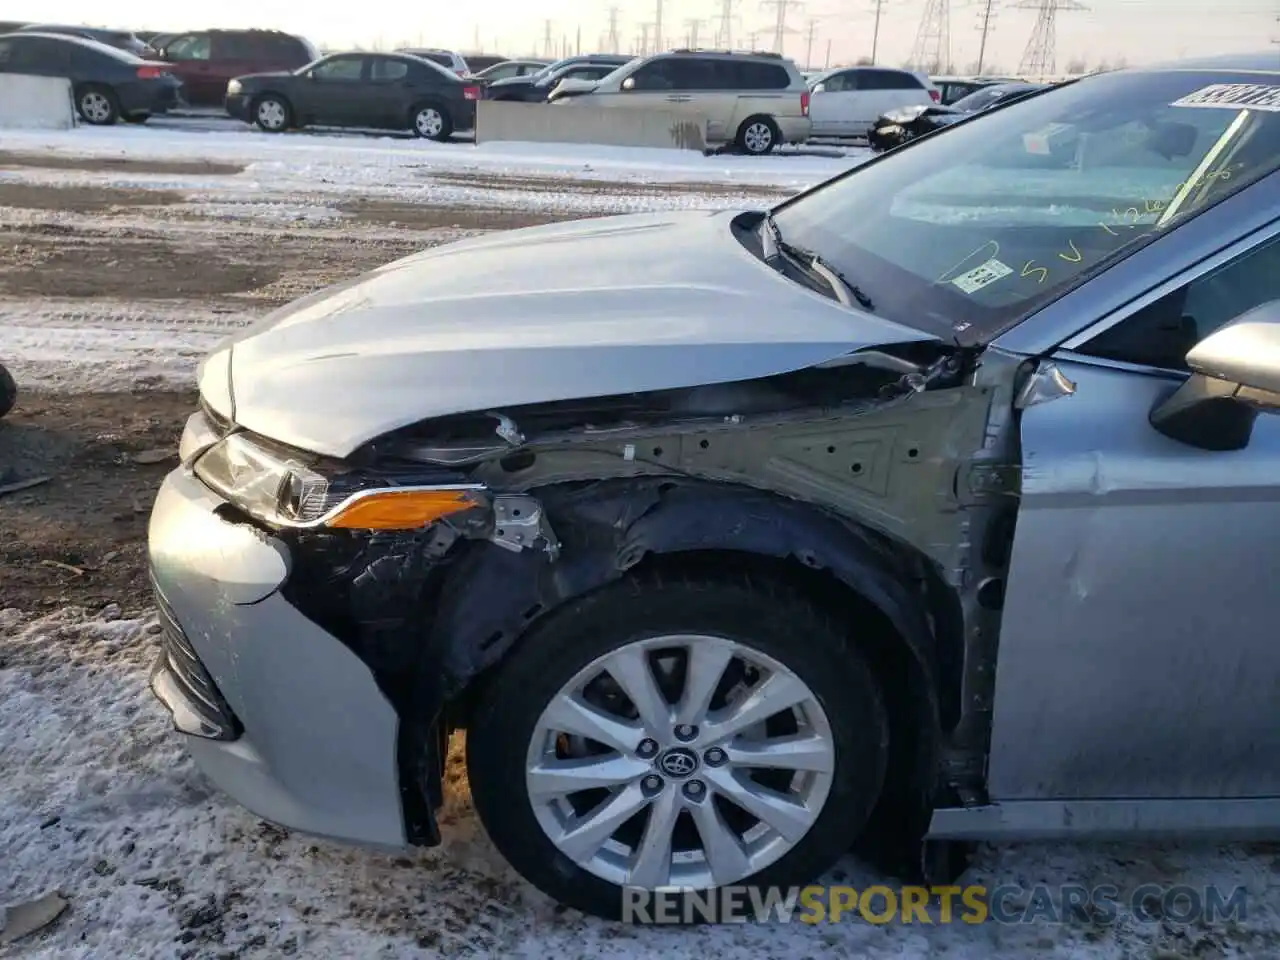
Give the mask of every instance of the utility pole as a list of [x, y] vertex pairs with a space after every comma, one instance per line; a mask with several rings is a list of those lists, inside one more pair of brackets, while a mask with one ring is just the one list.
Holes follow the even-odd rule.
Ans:
[[980, 45], [976, 68], [976, 73], [981, 77], [985, 63], [985, 54], [994, 14], [995, 0], [985, 0], [979, 22], [980, 36]]
[[688, 18], [683, 22], [687, 32], [686, 37], [689, 49], [698, 49], [698, 42], [701, 27], [705, 21], [698, 18]]
[[817, 23], [817, 19], [811, 17], [809, 21], [807, 33], [806, 51], [804, 63], [806, 69], [812, 69], [812, 51]]
[[608, 36], [605, 44], [605, 48], [608, 52], [615, 53], [621, 53], [621, 45], [618, 32], [618, 26], [620, 7], [614, 6], [609, 8], [608, 15]]
[[642, 57], [648, 55], [649, 49], [649, 34], [650, 24], [644, 23], [639, 25], [640, 29], [639, 44], [639, 49], [637, 55]]
[[832, 40], [828, 39], [826, 46], [826, 55], [824, 61], [824, 65], [823, 69], [825, 70], [830, 68], [831, 56]]
[[772, 8], [774, 12], [773, 52], [784, 53], [785, 35], [795, 31], [787, 25], [787, 15], [789, 11], [800, 9], [803, 5], [801, 0], [762, 0], [761, 7]]
[[554, 45], [552, 37], [553, 21], [547, 18], [544, 22], [544, 55], [549, 59], [554, 58]]
[[721, 49], [732, 49], [733, 22], [735, 18], [735, 9], [737, 0], [722, 0], [720, 14], [719, 25], [715, 41], [716, 46]]
[[749, 32], [748, 36], [749, 44], [749, 50], [754, 52], [758, 50], [758, 39], [760, 31], [754, 30]]
[[653, 47], [655, 53], [660, 53], [664, 51], [663, 32], [663, 14], [664, 0], [655, 0], [654, 40]]
[[575, 48], [575, 55], [580, 56], [582, 52], [581, 35], [581, 25], [579, 24], [576, 29]]
[[1023, 76], [1032, 79], [1051, 76], [1056, 72], [1056, 20], [1059, 12], [1084, 10], [1089, 9], [1077, 0], [1024, 0], [1016, 6], [1023, 9], [1036, 9], [1038, 13], [1035, 25], [1019, 66], [1019, 73]]
[[871, 54], [871, 62], [874, 66], [877, 60], [878, 44], [882, 15], [886, 0], [874, 0], [874, 11], [875, 15], [873, 33], [873, 42]]
[[908, 62], [917, 69], [926, 73], [941, 73], [949, 70], [950, 52], [949, 24], [950, 0], [928, 0]]

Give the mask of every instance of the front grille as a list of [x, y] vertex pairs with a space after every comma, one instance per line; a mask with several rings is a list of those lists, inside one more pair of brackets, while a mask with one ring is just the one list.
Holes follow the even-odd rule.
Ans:
[[175, 723], [182, 732], [219, 740], [235, 740], [243, 733], [243, 727], [223, 697], [177, 620], [167, 601], [152, 583], [162, 630], [160, 659], [155, 671], [166, 674], [169, 684], [185, 703], [178, 705], [169, 701], [157, 684], [153, 683], [153, 688], [174, 714]]

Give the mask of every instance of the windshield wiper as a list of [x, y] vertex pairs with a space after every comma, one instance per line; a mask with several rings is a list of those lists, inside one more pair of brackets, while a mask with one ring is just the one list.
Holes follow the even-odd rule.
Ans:
[[[849, 307], [855, 301], [865, 310], [874, 311], [874, 304], [868, 295], [815, 252], [791, 243], [784, 239], [771, 213], [766, 213], [764, 220], [765, 230], [762, 237], [767, 238], [765, 259], [770, 260], [780, 253], [818, 275], [835, 294], [838, 300]], [[768, 251], [769, 245], [773, 247], [773, 254]]]

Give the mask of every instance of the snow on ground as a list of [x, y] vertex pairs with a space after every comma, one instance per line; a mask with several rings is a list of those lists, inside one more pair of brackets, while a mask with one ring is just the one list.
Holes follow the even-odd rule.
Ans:
[[[985, 884], [1115, 884], [1125, 891], [1145, 883], [1248, 888], [1246, 917], [1223, 925], [1137, 920], [1122, 911], [1118, 923], [875, 925], [853, 918], [836, 925], [756, 924], [687, 929], [622, 927], [560, 910], [514, 875], [490, 845], [472, 813], [463, 779], [443, 818], [443, 846], [397, 856], [317, 841], [265, 825], [218, 794], [191, 764], [145, 684], [158, 645], [155, 618], [123, 619], [114, 604], [93, 615], [70, 609], [35, 617], [0, 609], [0, 754], [5, 772], [0, 798], [0, 906], [58, 891], [72, 903], [60, 921], [11, 950], [23, 958], [272, 958], [291, 955], [322, 958], [426, 957], [448, 955], [511, 957], [688, 958], [726, 960], [828, 956], [889, 960], [1026, 960], [1154, 960], [1275, 957], [1280, 953], [1276, 907], [1280, 862], [1276, 850], [1032, 847], [983, 852], [962, 882]], [[864, 887], [878, 878], [849, 858], [826, 881]]]
[[793, 150], [763, 157], [703, 156], [700, 152], [669, 149], [522, 143], [447, 143], [380, 136], [349, 136], [305, 133], [270, 135], [246, 126], [223, 129], [166, 128], [124, 125], [106, 128], [80, 127], [66, 131], [6, 130], [2, 144], [6, 150], [102, 159], [126, 157], [133, 160], [193, 160], [244, 163], [263, 175], [315, 181], [338, 177], [342, 183], [363, 185], [410, 180], [435, 173], [466, 172], [490, 176], [571, 176], [578, 179], [640, 183], [700, 182], [762, 184], [798, 189], [842, 172], [870, 156], [864, 149], [825, 151], [820, 156]]

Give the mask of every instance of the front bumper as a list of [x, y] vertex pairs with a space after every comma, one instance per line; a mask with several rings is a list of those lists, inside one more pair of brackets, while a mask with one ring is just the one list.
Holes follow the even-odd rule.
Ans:
[[779, 130], [781, 142], [786, 143], [802, 143], [810, 139], [812, 132], [812, 121], [807, 117], [775, 117]]
[[253, 121], [249, 111], [250, 99], [248, 95], [241, 93], [226, 96], [224, 102], [225, 111], [233, 118], [246, 122]]
[[150, 563], [167, 636], [153, 676], [153, 689], [168, 708], [196, 763], [221, 790], [262, 818], [305, 833], [391, 848], [406, 846], [397, 763], [397, 716], [367, 667], [350, 649], [305, 617], [278, 593], [292, 566], [286, 545], [255, 527], [224, 518], [225, 503], [182, 466], [166, 477], [155, 502], [149, 528]]

